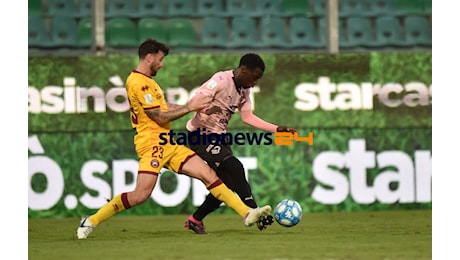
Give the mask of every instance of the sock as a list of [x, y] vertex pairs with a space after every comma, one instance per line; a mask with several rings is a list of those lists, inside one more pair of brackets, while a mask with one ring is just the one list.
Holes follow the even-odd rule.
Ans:
[[220, 207], [221, 201], [217, 199], [210, 193], [206, 196], [206, 200], [202, 203], [192, 215], [195, 219], [201, 221], [209, 214]]
[[217, 170], [220, 176], [231, 176], [231, 182], [227, 182], [224, 178], [221, 177], [230, 189], [236, 192], [243, 202], [248, 206], [252, 208], [258, 208], [257, 204], [254, 198], [249, 184], [246, 178], [245, 174], [244, 167], [240, 161], [236, 157], [232, 156], [227, 159], [221, 163]]
[[[215, 169], [218, 175], [221, 179], [227, 186], [227, 187], [236, 192], [243, 202], [244, 203], [251, 208], [258, 208], [256, 201], [254, 199], [250, 186], [245, 177], [244, 167], [240, 161], [236, 157], [232, 156], [225, 160]], [[202, 221], [206, 216], [220, 207], [221, 201], [215, 198], [212, 194], [208, 194], [205, 200], [197, 209], [192, 215], [196, 220]]]
[[198, 222], [202, 223], [202, 221], [197, 219], [192, 215], [193, 216], [191, 216], [188, 218], [194, 222]]
[[121, 193], [116, 196], [110, 201], [105, 205], [98, 210], [95, 214], [89, 217], [89, 221], [95, 226], [117, 214], [131, 207], [129, 204], [127, 200], [127, 193]]
[[241, 217], [245, 217], [250, 208], [246, 205], [223, 183], [221, 179], [218, 179], [217, 181], [207, 187], [207, 188], [213, 196], [219, 200], [220, 200], [237, 212]]

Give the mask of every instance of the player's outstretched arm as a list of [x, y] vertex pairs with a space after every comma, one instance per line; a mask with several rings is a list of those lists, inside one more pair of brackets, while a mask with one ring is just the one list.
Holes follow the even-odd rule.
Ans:
[[209, 106], [210, 102], [212, 101], [212, 97], [204, 95], [196, 95], [188, 104], [184, 105], [174, 105], [172, 109], [167, 111], [161, 111], [161, 109], [148, 110], [146, 111], [147, 115], [159, 125], [163, 125], [170, 122], [182, 117], [187, 114], [194, 111], [199, 111]]
[[243, 110], [245, 111], [241, 111], [241, 117], [244, 123], [245, 123], [255, 128], [266, 131], [271, 132], [289, 132], [294, 133], [299, 131], [291, 127], [283, 126], [279, 126], [269, 123], [253, 114], [252, 111], [248, 110]]
[[167, 102], [169, 103], [167, 103], [168, 109], [169, 110], [173, 110], [178, 109], [184, 105], [181, 105]]
[[246, 109], [248, 110], [244, 110], [240, 111], [241, 118], [244, 123], [260, 130], [266, 131], [269, 132], [276, 132], [278, 126], [270, 123], [254, 115], [250, 109]]

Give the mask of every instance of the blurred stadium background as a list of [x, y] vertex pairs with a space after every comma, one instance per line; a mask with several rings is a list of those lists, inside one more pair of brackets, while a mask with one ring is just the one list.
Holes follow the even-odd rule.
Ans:
[[64, 55], [79, 52], [117, 52], [136, 47], [147, 37], [154, 37], [181, 51], [188, 52], [202, 51], [206, 52], [215, 51], [219, 52], [245, 49], [266, 50], [277, 52], [337, 52], [395, 50], [393, 51], [420, 49], [431, 51], [431, 0], [332, 0], [329, 7], [326, 0], [124, 0], [29, 0], [28, 5], [29, 55], [52, 54]]
[[[148, 37], [162, 40], [172, 47], [164, 68], [156, 77], [170, 102], [185, 103], [193, 89], [217, 70], [234, 68], [241, 54], [251, 51], [261, 53], [267, 65], [266, 73], [255, 90], [255, 113], [271, 122], [294, 126], [305, 137], [311, 130], [314, 134], [314, 146], [299, 144], [288, 147], [235, 146], [235, 154], [243, 159], [258, 203], [274, 205], [287, 196], [298, 200], [306, 212], [412, 209], [431, 209], [431, 111], [431, 58], [432, 4], [426, 0], [142, 0], [28, 0], [29, 100], [28, 128], [29, 138], [29, 218], [50, 217], [81, 217], [98, 208], [115, 194], [132, 188], [137, 165], [132, 143], [132, 130], [127, 120], [129, 113], [123, 94], [125, 76], [137, 64], [137, 45]], [[206, 190], [198, 183], [165, 171], [151, 201], [125, 214], [189, 214], [204, 197]], [[253, 131], [236, 118], [230, 124], [232, 131]], [[176, 129], [184, 129], [187, 118], [182, 118], [173, 124]], [[332, 84], [324, 92], [325, 80]], [[366, 149], [357, 155], [349, 151]], [[223, 207], [222, 212], [232, 211]]]
[[[28, 0], [28, 72], [29, 94], [28, 131], [28, 210], [29, 257], [34, 259], [91, 258], [101, 257], [149, 259], [153, 256], [182, 259], [209, 259], [218, 254], [227, 259], [256, 250], [268, 258], [291, 259], [329, 258], [334, 259], [431, 259], [431, 243], [432, 175], [431, 165], [432, 145], [432, 0]], [[218, 236], [209, 236], [209, 243], [182, 230], [182, 219], [200, 204], [207, 192], [201, 183], [165, 170], [150, 200], [121, 214], [127, 216], [100, 230], [92, 246], [83, 250], [75, 244], [75, 229], [81, 216], [93, 213], [115, 194], [132, 189], [135, 182], [137, 161], [132, 142], [133, 132], [128, 120], [129, 113], [124, 94], [124, 79], [137, 63], [137, 46], [148, 37], [160, 39], [172, 47], [163, 69], [156, 78], [170, 102], [185, 103], [195, 87], [217, 70], [232, 69], [244, 52], [258, 52], [264, 59], [268, 68], [255, 91], [255, 113], [268, 121], [297, 127], [302, 137], [314, 132], [314, 146], [298, 143], [290, 147], [238, 145], [233, 149], [245, 166], [258, 203], [274, 205], [286, 197], [299, 201], [305, 213], [297, 229], [285, 230], [276, 225], [265, 233], [256, 233], [245, 230], [237, 222], [221, 226], [222, 220], [235, 216], [232, 210], [222, 206], [214, 215], [225, 212], [230, 215], [211, 216], [206, 225]], [[441, 219], [446, 225], [441, 237], [456, 225], [450, 206]], [[230, 124], [231, 131], [254, 131], [235, 118]], [[188, 117], [172, 123], [175, 129], [183, 129]], [[347, 212], [370, 211], [359, 218]], [[253, 240], [250, 236], [257, 236], [257, 244], [240, 242]], [[375, 214], [371, 211], [394, 211], [389, 214]], [[449, 188], [443, 186], [442, 190], [454, 198]], [[112, 246], [115, 241], [122, 242], [124, 246]], [[148, 216], [142, 223], [135, 218]], [[215, 252], [208, 253], [210, 242]]]

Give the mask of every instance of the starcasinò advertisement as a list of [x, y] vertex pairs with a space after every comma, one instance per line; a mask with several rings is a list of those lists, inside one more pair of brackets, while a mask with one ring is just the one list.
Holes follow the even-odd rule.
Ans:
[[[275, 205], [285, 197], [298, 200], [305, 212], [408, 209], [431, 208], [432, 204], [432, 61], [432, 52], [404, 52], [327, 55], [323, 54], [261, 54], [266, 66], [264, 76], [252, 90], [252, 109], [256, 115], [271, 123], [290, 126], [300, 130], [297, 136], [279, 136], [254, 129], [241, 122], [238, 112], [233, 115], [228, 132], [236, 141], [232, 144], [235, 154], [243, 163], [255, 197], [259, 204]], [[82, 216], [99, 208], [116, 194], [134, 189], [137, 173], [137, 159], [133, 143], [134, 131], [131, 127], [124, 82], [128, 75], [137, 65], [137, 55], [110, 54], [105, 56], [51, 57], [28, 57], [28, 201], [29, 217], [59, 217]], [[164, 65], [155, 78], [162, 88], [168, 103], [185, 104], [197, 88], [215, 72], [236, 68], [241, 54], [171, 54], [165, 58]], [[122, 214], [128, 215], [189, 214], [203, 201], [208, 192], [200, 181], [164, 169], [150, 200]], [[185, 123], [192, 115], [187, 115], [171, 124], [180, 138], [185, 131]], [[221, 212], [232, 211], [223, 205]], [[187, 137], [180, 143], [186, 145]]]

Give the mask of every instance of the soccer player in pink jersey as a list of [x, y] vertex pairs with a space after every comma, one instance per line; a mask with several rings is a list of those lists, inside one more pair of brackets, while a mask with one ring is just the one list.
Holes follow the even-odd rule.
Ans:
[[[297, 132], [297, 130], [286, 126], [280, 126], [267, 122], [253, 114], [251, 107], [250, 92], [251, 88], [255, 86], [264, 73], [265, 67], [264, 60], [256, 53], [247, 53], [240, 58], [239, 66], [233, 70], [219, 71], [200, 86], [196, 93], [202, 93], [213, 97], [211, 104], [200, 113], [194, 113], [193, 118], [188, 121], [186, 126], [189, 136], [200, 136], [201, 142], [189, 142], [189, 146], [214, 169], [225, 184], [232, 190], [238, 194], [245, 204], [252, 208], [258, 208], [249, 184], [246, 179], [243, 165], [233, 154], [230, 143], [226, 134], [228, 124], [236, 110], [240, 112], [243, 122], [257, 129], [269, 132]], [[203, 221], [205, 217], [220, 206], [221, 202], [209, 193], [205, 200], [192, 215], [187, 218], [184, 226], [198, 234], [207, 234]], [[260, 218], [257, 225], [261, 231], [273, 223], [273, 217], [270, 215]], [[209, 140], [203, 143], [202, 140]]]

